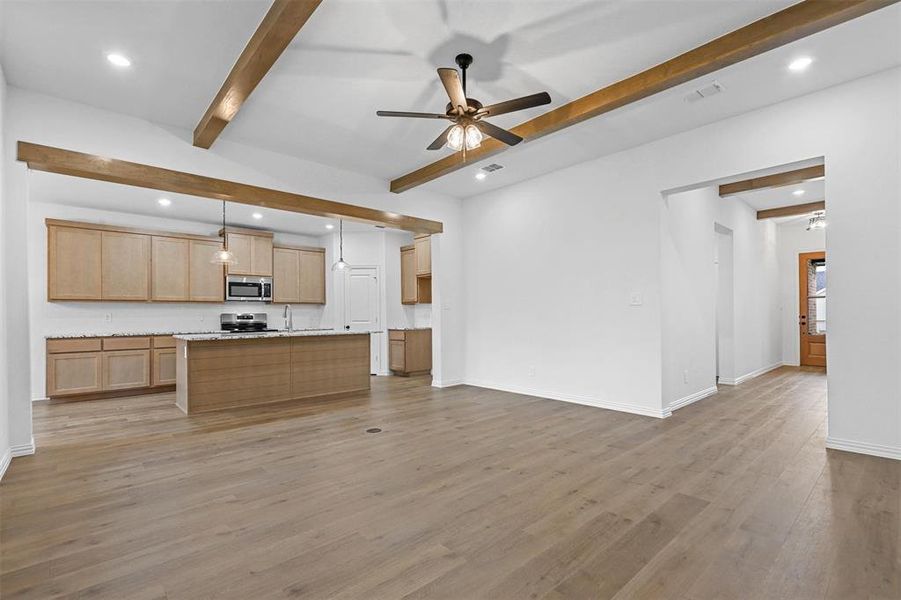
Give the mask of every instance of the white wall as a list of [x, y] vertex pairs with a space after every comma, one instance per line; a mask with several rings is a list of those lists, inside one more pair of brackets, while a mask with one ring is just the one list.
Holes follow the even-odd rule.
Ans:
[[[15, 88], [9, 88], [7, 99], [8, 112], [4, 140], [6, 180], [4, 186], [4, 242], [6, 249], [28, 247], [27, 188], [27, 169], [15, 160], [15, 142], [23, 140], [301, 193], [442, 221], [445, 233], [434, 236], [434, 246], [441, 248], [433, 257], [434, 277], [444, 282], [434, 301], [441, 318], [432, 318], [434, 341], [439, 359], [433, 370], [436, 385], [442, 385], [442, 377], [450, 381], [462, 379], [462, 319], [458, 307], [462, 304], [461, 233], [461, 209], [459, 200], [423, 190], [416, 190], [400, 195], [390, 193], [386, 181], [267, 151], [221, 140], [209, 151], [191, 146], [191, 132], [162, 127], [143, 120]], [[31, 441], [31, 367], [28, 352], [8, 355], [11, 435], [13, 445]], [[29, 295], [23, 290], [13, 290], [7, 300], [6, 331], [10, 339], [29, 340]], [[18, 254], [12, 261], [7, 253], [7, 280], [25, 281], [30, 278], [28, 260]]]
[[721, 349], [727, 358], [720, 374], [720, 383], [732, 384], [781, 364], [781, 339], [775, 226], [772, 221], [758, 221], [754, 210], [738, 198], [719, 198], [717, 186], [707, 186], [703, 188], [669, 195], [664, 199], [661, 226], [662, 342], [663, 404], [672, 409], [711, 393], [716, 385], [717, 319], [717, 228], [728, 230], [731, 256], [724, 256], [723, 264], [731, 267], [731, 277], [724, 273], [724, 279], [731, 281], [731, 309], [727, 322], [722, 323]]
[[780, 281], [780, 299], [782, 319], [782, 360], [785, 365], [800, 365], [800, 347], [798, 322], [799, 306], [799, 286], [798, 257], [799, 253], [822, 251], [826, 249], [826, 230], [822, 229], [806, 231], [807, 221], [779, 225], [777, 229]]
[[[901, 273], [872, 258], [898, 259], [901, 216], [901, 143], [901, 71], [897, 68], [742, 115], [465, 200], [464, 207], [464, 266], [467, 278], [466, 372], [471, 382], [493, 387], [527, 390], [549, 397], [564, 397], [602, 405], [620, 404], [632, 410], [662, 412], [659, 242], [661, 192], [698, 187], [702, 183], [824, 156], [830, 228], [827, 250], [830, 258], [829, 443], [835, 447], [901, 456], [901, 328], [896, 314], [873, 320], [870, 315], [885, 311], [884, 298], [896, 297], [901, 289]], [[736, 372], [768, 356], [779, 338], [770, 331], [736, 357]], [[634, 289], [643, 293], [643, 307], [629, 308], [629, 296]], [[528, 376], [530, 364], [540, 365], [534, 377]]]
[[[7, 347], [8, 339], [5, 325], [6, 305], [5, 295], [6, 285], [0, 292], [0, 477], [1, 479], [11, 457], [10, 426], [10, 414], [9, 407], [7, 366]], [[5, 147], [0, 143], [0, 236], [4, 235], [5, 227], [6, 197], [4, 191], [6, 180], [5, 164], [4, 157]], [[7, 88], [2, 66], [0, 66], [0, 139], [2, 141], [6, 126], [7, 98]], [[5, 267], [6, 251], [5, 245], [0, 242], [0, 281], [6, 281], [6, 271]]]

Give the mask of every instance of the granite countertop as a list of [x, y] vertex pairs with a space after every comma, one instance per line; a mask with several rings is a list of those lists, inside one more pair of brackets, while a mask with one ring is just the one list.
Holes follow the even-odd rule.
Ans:
[[431, 330], [431, 327], [393, 327], [388, 329], [390, 331], [414, 331]]
[[152, 330], [148, 331], [115, 332], [66, 333], [54, 334], [50, 334], [44, 335], [45, 339], [66, 339], [89, 338], [114, 337], [134, 337], [157, 336], [172, 336], [192, 334], [210, 334], [217, 333], [221, 330], [193, 331], [182, 331]]
[[175, 334], [176, 339], [188, 341], [209, 341], [232, 340], [268, 338], [301, 337], [307, 337], [341, 335], [358, 335], [374, 333], [381, 333], [381, 331], [365, 331], [323, 330], [305, 330], [262, 332], [240, 333], [226, 333], [218, 332], [191, 334]]

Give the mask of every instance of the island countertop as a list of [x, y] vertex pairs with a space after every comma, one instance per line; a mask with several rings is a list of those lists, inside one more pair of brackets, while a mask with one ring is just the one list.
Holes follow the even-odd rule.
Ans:
[[263, 332], [243, 332], [239, 333], [221, 332], [216, 332], [189, 334], [179, 334], [172, 336], [177, 340], [192, 341], [215, 341], [282, 338], [299, 337], [312, 337], [346, 335], [366, 335], [372, 333], [381, 333], [381, 331], [352, 331], [325, 329], [316, 329], [314, 330], [283, 330]]
[[370, 388], [370, 332], [325, 331], [282, 331], [241, 334], [216, 333], [175, 336], [176, 346], [176, 405], [187, 414], [253, 406], [262, 404], [365, 391]]

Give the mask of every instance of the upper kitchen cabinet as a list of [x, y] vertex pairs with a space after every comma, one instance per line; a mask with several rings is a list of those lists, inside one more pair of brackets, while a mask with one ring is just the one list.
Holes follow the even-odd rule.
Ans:
[[431, 241], [429, 235], [417, 235], [414, 239], [415, 252], [416, 258], [416, 276], [431, 276]]
[[150, 279], [151, 237], [148, 235], [110, 231], [102, 231], [101, 278], [103, 300], [128, 301], [146, 301], [150, 299]]
[[190, 297], [190, 241], [186, 239], [160, 236], [152, 236], [152, 300], [157, 301], [188, 301]]
[[228, 227], [219, 233], [226, 235], [228, 248], [233, 254], [237, 263], [228, 267], [228, 273], [236, 275], [263, 276], [273, 276], [273, 233], [243, 228]]
[[48, 224], [48, 300], [102, 300], [101, 272], [102, 236], [101, 232], [95, 230]]
[[273, 251], [273, 301], [277, 303], [298, 303], [325, 304], [325, 248], [275, 247]]
[[225, 285], [224, 272], [224, 267], [219, 264], [212, 263], [211, 259], [215, 252], [222, 249], [222, 241], [214, 240], [191, 239], [189, 246], [190, 265], [189, 272], [189, 284], [190, 302], [223, 302]]
[[417, 298], [416, 256], [414, 245], [410, 245], [401, 248], [400, 254], [401, 260], [401, 300], [402, 304], [417, 304]]

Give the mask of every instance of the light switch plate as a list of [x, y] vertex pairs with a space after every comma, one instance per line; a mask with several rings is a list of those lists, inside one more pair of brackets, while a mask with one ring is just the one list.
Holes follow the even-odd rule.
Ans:
[[641, 306], [643, 303], [643, 298], [641, 293], [636, 291], [632, 291], [630, 295], [630, 306]]

